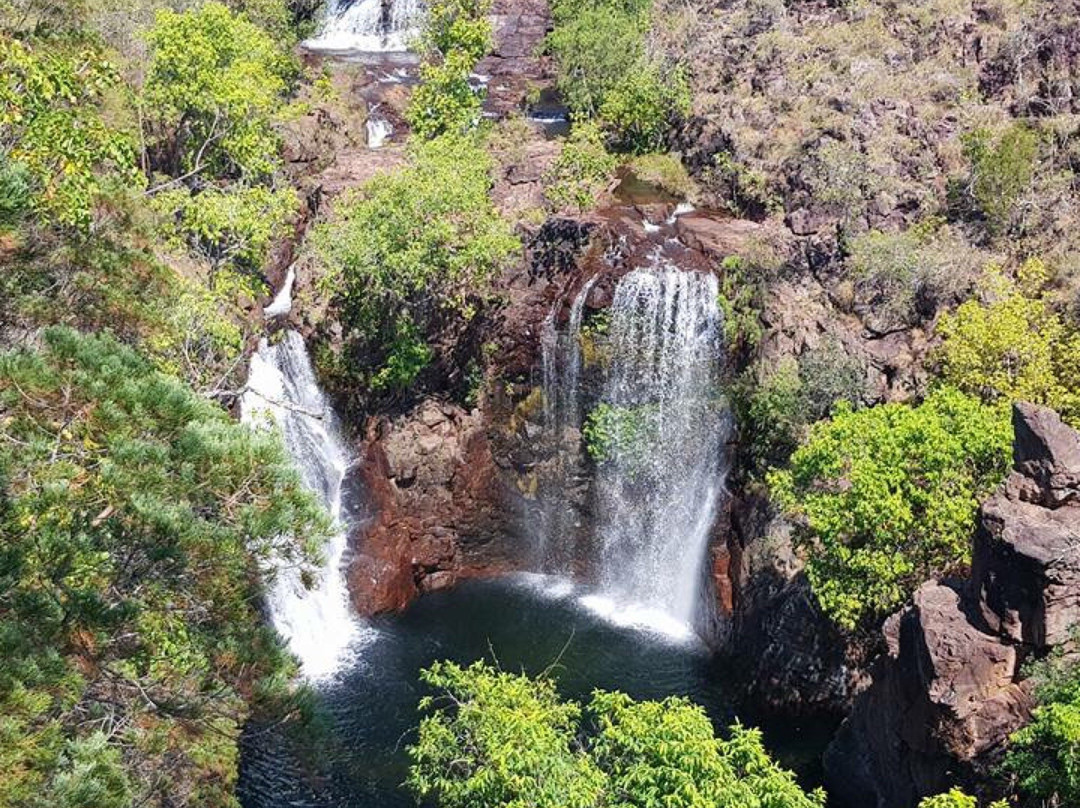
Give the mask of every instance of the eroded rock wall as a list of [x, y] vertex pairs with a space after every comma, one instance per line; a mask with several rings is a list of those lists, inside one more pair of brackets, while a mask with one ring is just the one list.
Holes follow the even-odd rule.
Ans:
[[924, 796], [945, 790], [958, 782], [977, 788], [998, 756], [1007, 737], [1029, 720], [1032, 703], [1028, 683], [1022, 680], [1022, 662], [1066, 643], [1080, 613], [1080, 436], [1049, 409], [1019, 403], [1014, 409], [1014, 471], [999, 491], [980, 508], [970, 581], [928, 582], [916, 592], [911, 606], [888, 620], [883, 631], [889, 650], [874, 667], [872, 684], [859, 699], [826, 755], [829, 790], [846, 803], [884, 808], [909, 808]]

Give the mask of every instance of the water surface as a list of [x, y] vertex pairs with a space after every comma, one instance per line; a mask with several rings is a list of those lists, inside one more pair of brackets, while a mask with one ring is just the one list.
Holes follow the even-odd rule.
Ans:
[[[416, 804], [402, 787], [408, 763], [404, 747], [414, 740], [418, 717], [415, 704], [425, 691], [416, 674], [435, 660], [448, 659], [463, 663], [496, 658], [503, 669], [537, 674], [550, 669], [566, 698], [586, 699], [593, 688], [620, 689], [639, 699], [685, 694], [704, 706], [719, 728], [736, 716], [725, 690], [726, 672], [699, 643], [629, 626], [619, 626], [581, 605], [571, 587], [535, 577], [510, 581], [469, 582], [452, 591], [425, 596], [402, 614], [377, 619], [356, 648], [356, 658], [333, 680], [318, 685], [328, 719], [326, 731], [317, 744], [298, 742], [273, 729], [250, 726], [243, 741], [239, 791], [244, 808], [401, 808]], [[767, 733], [772, 748], [790, 765], [801, 763], [809, 783], [817, 779], [816, 760], [823, 742], [818, 731], [788, 723], [780, 731]]]

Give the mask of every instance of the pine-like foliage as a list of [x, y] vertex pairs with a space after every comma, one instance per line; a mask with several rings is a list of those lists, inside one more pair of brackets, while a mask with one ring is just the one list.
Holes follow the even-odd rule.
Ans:
[[[288, 669], [291, 664], [259, 617], [260, 568], [276, 557], [305, 563], [328, 527], [324, 514], [299, 482], [276, 435], [252, 432], [111, 338], [59, 328], [45, 332], [42, 349], [0, 355], [0, 754], [0, 804], [10, 806], [232, 805], [237, 731], [251, 697]], [[302, 547], [291, 536], [308, 539]]]

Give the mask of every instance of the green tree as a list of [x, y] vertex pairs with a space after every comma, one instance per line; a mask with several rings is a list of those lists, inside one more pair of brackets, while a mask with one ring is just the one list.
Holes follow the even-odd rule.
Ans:
[[826, 613], [844, 627], [853, 628], [863, 619], [878, 617], [899, 606], [920, 582], [931, 576], [957, 569], [970, 558], [970, 536], [978, 504], [1003, 478], [1010, 466], [1012, 435], [1007, 408], [987, 406], [950, 388], [936, 390], [919, 407], [895, 403], [856, 411], [841, 401], [831, 419], [814, 425], [806, 442], [791, 456], [790, 468], [769, 473], [768, 480], [774, 497], [787, 514], [799, 521], [798, 543], [807, 554], [807, 574], [817, 600]]
[[421, 137], [430, 139], [445, 134], [464, 134], [480, 123], [483, 90], [474, 89], [470, 82], [470, 77], [478, 62], [487, 54], [493, 43], [493, 33], [489, 15], [493, 0], [435, 0], [428, 4], [418, 43], [424, 58], [420, 73], [420, 84], [413, 93], [405, 115], [412, 131]]
[[219, 2], [209, 2], [184, 13], [162, 10], [148, 36], [152, 51], [144, 92], [143, 108], [150, 127], [154, 165], [173, 177], [205, 173], [213, 177], [243, 177], [251, 181], [270, 175], [278, 165], [278, 140], [271, 126], [293, 67], [290, 59], [269, 34], [245, 17]]
[[1045, 265], [1037, 259], [1029, 259], [1020, 269], [1015, 282], [996, 269], [989, 271], [982, 285], [983, 300], [971, 299], [960, 305], [954, 314], [943, 316], [937, 329], [944, 341], [938, 354], [943, 378], [948, 383], [985, 400], [1028, 401], [1049, 406], [1057, 410], [1073, 425], [1080, 424], [1080, 331], [1068, 326], [1054, 309], [1044, 291], [1048, 277]]
[[[400, 388], [409, 386], [430, 354], [421, 344], [430, 327], [448, 317], [469, 321], [488, 292], [491, 279], [516, 253], [520, 245], [507, 223], [500, 218], [489, 197], [491, 159], [472, 138], [447, 136], [414, 145], [408, 168], [373, 178], [339, 206], [339, 220], [321, 223], [314, 236], [327, 271], [323, 285], [337, 297], [352, 344], [373, 370], [367, 382]], [[387, 361], [392, 353], [400, 360]]]
[[[329, 528], [325, 515], [301, 483], [276, 435], [252, 431], [112, 339], [59, 328], [44, 331], [41, 351], [17, 350], [0, 356], [0, 656], [0, 803], [13, 808], [180, 804], [210, 808], [235, 805], [236, 739], [249, 708], [247, 694], [276, 700], [291, 663], [258, 612], [260, 570], [268, 575], [279, 562], [307, 565]], [[107, 741], [95, 730], [108, 727]]]
[[129, 135], [106, 124], [101, 113], [105, 95], [120, 81], [115, 67], [91, 46], [72, 50], [61, 43], [28, 44], [0, 35], [0, 159], [5, 167], [6, 186], [17, 181], [23, 185], [27, 203], [44, 224], [55, 224], [85, 233], [92, 225], [96, 205], [105, 194], [109, 180], [132, 184], [139, 184], [135, 147]]
[[596, 119], [619, 147], [638, 152], [654, 151], [660, 146], [673, 121], [688, 112], [691, 98], [688, 84], [683, 70], [650, 53], [646, 45], [646, 35], [649, 31], [652, 0], [597, 0], [583, 4], [572, 0], [561, 0], [553, 4], [554, 28], [547, 38], [546, 46], [559, 65], [558, 87], [577, 120]]
[[[978, 808], [978, 800], [974, 797], [967, 795], [959, 789], [953, 788], [948, 792], [923, 799], [919, 804], [919, 808]], [[988, 808], [1008, 808], [1008, 804], [1004, 801], [991, 803]]]
[[611, 183], [618, 160], [606, 150], [602, 131], [594, 122], [585, 121], [577, 124], [564, 144], [558, 158], [545, 179], [545, 196], [552, 210], [572, 209], [582, 212], [596, 205], [601, 195]]
[[497, 808], [522, 805], [543, 808], [820, 808], [825, 804], [823, 792], [804, 793], [791, 774], [773, 762], [763, 748], [760, 733], [737, 724], [729, 729], [729, 739], [717, 739], [705, 711], [683, 698], [638, 702], [623, 694], [597, 691], [584, 712], [576, 702], [560, 700], [553, 681], [502, 672], [480, 662], [466, 668], [450, 663], [437, 663], [420, 676], [438, 695], [421, 700], [422, 718], [418, 742], [408, 750], [413, 761], [407, 783], [417, 796], [447, 808]]
[[1027, 671], [1033, 684], [1037, 705], [1030, 723], [1011, 737], [1002, 768], [1024, 795], [1048, 806], [1069, 806], [1080, 802], [1080, 664], [1062, 648], [1031, 666]]
[[986, 129], [979, 129], [964, 137], [964, 152], [971, 165], [968, 192], [973, 202], [986, 219], [989, 228], [993, 234], [1004, 234], [1015, 222], [1019, 213], [1018, 208], [1024, 194], [1031, 191], [1036, 171], [1039, 152], [1039, 135], [1025, 124], [1015, 124], [998, 134]]

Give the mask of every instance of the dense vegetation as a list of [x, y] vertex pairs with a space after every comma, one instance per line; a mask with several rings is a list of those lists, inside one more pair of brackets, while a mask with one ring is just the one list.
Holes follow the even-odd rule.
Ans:
[[239, 426], [212, 398], [231, 388], [250, 321], [239, 312], [237, 295], [261, 290], [264, 255], [296, 204], [282, 181], [274, 125], [297, 71], [288, 52], [298, 18], [312, 11], [283, 1], [127, 4], [11, 0], [0, 5], [0, 315], [5, 327], [0, 372], [0, 804], [15, 807], [235, 806], [236, 738], [250, 713], [284, 719], [306, 710], [304, 695], [291, 681], [296, 667], [260, 614], [263, 583], [281, 562], [304, 568], [316, 558], [329, 525], [320, 507], [302, 486], [276, 436]]
[[1003, 767], [1004, 773], [1011, 777], [1021, 792], [1033, 800], [1045, 805], [1062, 806], [1076, 804], [1080, 799], [1080, 666], [1074, 657], [1059, 651], [1034, 665], [1030, 673], [1035, 686], [1037, 705], [1032, 722], [1012, 736]]
[[507, 673], [480, 662], [464, 668], [452, 663], [438, 663], [422, 673], [422, 678], [436, 693], [420, 702], [426, 714], [421, 723], [418, 742], [408, 750], [413, 761], [408, 784], [417, 796], [447, 808], [490, 808], [526, 804], [539, 808], [572, 808], [681, 806], [685, 808], [813, 808], [825, 805], [823, 792], [804, 793], [791, 774], [773, 763], [762, 746], [760, 732], [736, 724], [728, 729], [727, 738], [717, 738], [705, 711], [682, 698], [673, 697], [660, 702], [637, 702], [623, 694], [597, 691], [586, 706], [560, 699], [553, 680]]
[[4, 485], [0, 513], [0, 692], [0, 803], [11, 806], [232, 805], [235, 774], [235, 740], [253, 697], [264, 705], [285, 695], [291, 663], [258, 613], [258, 573], [268, 573], [276, 559], [311, 559], [328, 526], [313, 498], [304, 490], [275, 436], [235, 425], [226, 414], [109, 337], [87, 337], [61, 327], [44, 333], [42, 350], [17, 350], [0, 355], [1, 478]]
[[968, 560], [977, 504], [1004, 478], [1010, 464], [1012, 436], [1008, 413], [1000, 407], [990, 407], [951, 389], [934, 391], [919, 407], [893, 403], [858, 411], [841, 402], [831, 419], [812, 426], [807, 442], [792, 454], [789, 468], [771, 473], [769, 479], [774, 495], [783, 508], [805, 526], [802, 541], [808, 551], [807, 574], [822, 610], [850, 629], [867, 617], [880, 617], [902, 604], [918, 584], [930, 577], [958, 569]]

